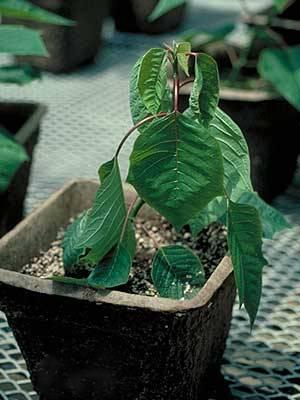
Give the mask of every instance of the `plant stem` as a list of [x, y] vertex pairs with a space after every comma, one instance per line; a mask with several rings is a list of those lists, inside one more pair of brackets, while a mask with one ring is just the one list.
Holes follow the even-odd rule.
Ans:
[[179, 91], [180, 81], [178, 75], [178, 62], [176, 58], [173, 63], [173, 110], [174, 112], [178, 112], [179, 110]]
[[115, 156], [117, 158], [124, 144], [128, 138], [133, 132], [146, 123], [151, 121], [156, 118], [166, 116], [168, 113], [163, 112], [158, 114], [149, 116], [140, 121], [129, 130], [123, 138], [120, 143], [117, 149]]
[[137, 199], [136, 197], [135, 202], [130, 212], [130, 218], [135, 218], [142, 207], [145, 203], [145, 201], [139, 197], [137, 195]]

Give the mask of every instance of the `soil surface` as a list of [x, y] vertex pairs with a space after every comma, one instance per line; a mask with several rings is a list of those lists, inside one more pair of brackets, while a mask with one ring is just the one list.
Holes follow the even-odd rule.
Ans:
[[[213, 223], [209, 227], [202, 230], [194, 240], [191, 235], [188, 228], [184, 228], [179, 234], [175, 230], [164, 218], [157, 216], [150, 220], [145, 220], [141, 218], [136, 218], [136, 228], [137, 250], [131, 271], [128, 283], [118, 289], [129, 293], [140, 294], [151, 296], [157, 296], [157, 293], [152, 283], [151, 274], [151, 263], [156, 250], [155, 244], [162, 246], [173, 244], [180, 244], [188, 247], [194, 251], [200, 258], [204, 267], [207, 279], [225, 255], [227, 251], [227, 244], [226, 240], [227, 232], [225, 227], [218, 223]], [[64, 234], [64, 230], [60, 230], [55, 241], [51, 245], [49, 249], [45, 252], [41, 252], [40, 256], [33, 258], [31, 262], [23, 267], [22, 273], [42, 278], [49, 278], [53, 275], [64, 275], [63, 262], [63, 251], [61, 245]], [[87, 275], [88, 271], [84, 274]]]

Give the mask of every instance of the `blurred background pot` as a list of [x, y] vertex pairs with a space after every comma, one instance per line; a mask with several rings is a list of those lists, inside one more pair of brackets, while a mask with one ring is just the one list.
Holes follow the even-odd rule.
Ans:
[[108, 11], [108, 0], [31, 0], [32, 3], [40, 7], [74, 21], [76, 25], [70, 26], [52, 25], [20, 20], [4, 19], [8, 23], [18, 23], [42, 31], [44, 40], [50, 57], [22, 56], [17, 57], [18, 62], [29, 64], [41, 69], [57, 73], [70, 71], [81, 65], [93, 60], [97, 54], [100, 46], [103, 21]]
[[142, 32], [152, 34], [157, 34], [167, 32], [178, 27], [184, 19], [186, 5], [179, 6], [153, 22], [149, 22], [148, 18], [154, 9], [158, 2], [158, 0], [112, 0], [112, 13], [115, 23], [116, 29], [122, 32]]
[[14, 135], [15, 139], [24, 146], [29, 157], [29, 161], [24, 162], [15, 175], [9, 187], [4, 193], [0, 193], [0, 237], [14, 227], [23, 217], [24, 203], [30, 176], [30, 172], [34, 148], [38, 140], [41, 120], [46, 111], [45, 106], [32, 103], [0, 103], [0, 117], [1, 125], [7, 130]]

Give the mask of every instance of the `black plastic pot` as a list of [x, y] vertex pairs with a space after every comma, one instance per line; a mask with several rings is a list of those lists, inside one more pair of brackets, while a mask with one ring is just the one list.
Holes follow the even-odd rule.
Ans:
[[[270, 202], [278, 195], [284, 192], [293, 179], [297, 166], [297, 160], [300, 149], [300, 137], [299, 133], [300, 123], [299, 113], [282, 98], [275, 98], [267, 92], [232, 89], [225, 89], [221, 91], [220, 107], [236, 122], [241, 129], [245, 137], [248, 144], [251, 161], [251, 177], [254, 188], [265, 201]], [[188, 107], [189, 89], [188, 89], [180, 95], [181, 110]]]
[[[34, 387], [43, 400], [134, 400], [191, 400], [206, 399], [206, 391], [211, 383], [215, 386], [229, 329], [235, 293], [235, 285], [230, 259], [226, 256], [221, 262], [198, 295], [190, 300], [180, 301], [130, 294], [114, 290], [95, 290], [66, 285], [21, 274], [19, 270], [43, 249], [47, 249], [56, 236], [58, 229], [68, 224], [71, 217], [90, 207], [98, 186], [95, 182], [75, 181], [56, 193], [41, 207], [23, 221], [12, 231], [0, 240], [0, 306], [5, 312], [27, 364]], [[132, 200], [132, 192], [127, 192], [127, 198]]]
[[[98, 52], [101, 41], [101, 34], [103, 21], [108, 12], [108, 0], [30, 0], [34, 4], [72, 20], [77, 24], [74, 26], [63, 26], [43, 24], [21, 20], [21, 24], [38, 29], [42, 32], [50, 57], [22, 56], [17, 57], [18, 62], [29, 64], [41, 69], [57, 73], [70, 71], [83, 64], [93, 61]], [[6, 19], [6, 22], [20, 23], [20, 20], [14, 20]]]
[[134, 32], [132, 33], [142, 32], [152, 34], [157, 34], [167, 32], [176, 28], [180, 25], [184, 18], [186, 6], [182, 5], [166, 14], [153, 22], [149, 22], [148, 18], [158, 2], [158, 0], [112, 0], [112, 13], [115, 23], [116, 29], [122, 32]]
[[14, 135], [15, 139], [24, 146], [29, 157], [29, 161], [25, 162], [16, 173], [9, 187], [5, 192], [0, 194], [0, 237], [14, 227], [23, 217], [23, 206], [29, 180], [34, 148], [37, 142], [39, 133], [41, 120], [46, 110], [44, 106], [32, 103], [0, 103], [0, 121], [1, 125]]

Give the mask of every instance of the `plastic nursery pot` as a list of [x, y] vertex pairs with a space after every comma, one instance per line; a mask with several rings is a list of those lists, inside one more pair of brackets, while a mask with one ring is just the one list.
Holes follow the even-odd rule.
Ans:
[[148, 17], [154, 9], [159, 0], [155, 0], [112, 0], [112, 14], [115, 21], [116, 29], [122, 32], [142, 32], [150, 34], [157, 34], [167, 32], [176, 28], [182, 23], [185, 13], [186, 5], [182, 5], [166, 14], [153, 22], [148, 22]]
[[225, 257], [197, 296], [190, 300], [180, 301], [129, 294], [115, 290], [96, 291], [91, 289], [70, 286], [20, 274], [20, 269], [34, 256], [38, 256], [41, 249], [47, 249], [56, 236], [58, 229], [67, 225], [71, 217], [90, 207], [98, 185], [89, 181], [75, 181], [56, 193], [40, 208], [24, 220], [0, 241], [0, 306], [6, 314], [28, 366], [34, 387], [44, 400], [112, 400], [119, 399], [126, 400], [141, 399], [148, 400], [199, 399], [210, 381], [219, 369], [229, 329], [235, 293], [235, 286], [230, 259]]
[[[265, 201], [270, 202], [278, 195], [284, 192], [293, 179], [297, 166], [297, 159], [300, 149], [300, 137], [298, 133], [300, 122], [299, 113], [282, 98], [274, 97], [269, 92], [235, 89], [221, 89], [220, 106], [238, 125], [241, 129], [248, 144], [251, 162], [251, 177], [254, 188]], [[186, 88], [180, 96], [181, 109], [188, 108], [188, 99], [190, 88]]]
[[[45, 9], [63, 16], [74, 21], [75, 26], [63, 26], [37, 23], [21, 20], [21, 24], [38, 29], [43, 32], [43, 38], [50, 56], [48, 57], [24, 56], [18, 56], [16, 60], [20, 63], [30, 64], [38, 68], [56, 73], [70, 71], [83, 64], [93, 61], [98, 52], [100, 46], [103, 21], [108, 12], [108, 5], [107, 0], [76, 0], [31, 0], [32, 3]], [[20, 24], [20, 20], [5, 19], [9, 24], [11, 22]]]
[[0, 103], [0, 117], [1, 125], [14, 135], [15, 139], [19, 141], [25, 148], [29, 157], [29, 161], [23, 163], [13, 178], [9, 187], [4, 193], [0, 193], [0, 237], [14, 227], [23, 217], [23, 206], [28, 186], [34, 148], [38, 140], [41, 120], [46, 111], [46, 107], [40, 104], [28, 103]]

